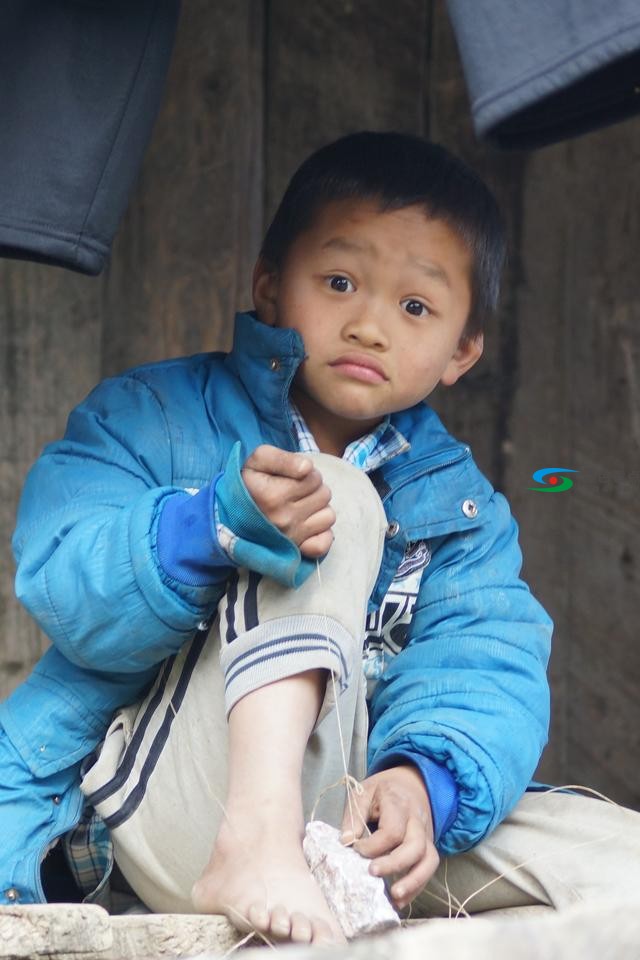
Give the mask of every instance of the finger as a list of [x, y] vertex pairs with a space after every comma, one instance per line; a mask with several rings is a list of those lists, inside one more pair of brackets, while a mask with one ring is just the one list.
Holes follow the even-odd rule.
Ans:
[[424, 857], [418, 862], [414, 868], [391, 886], [390, 893], [396, 907], [400, 910], [413, 900], [424, 888], [434, 875], [439, 865], [440, 859], [435, 846], [429, 841]]
[[307, 509], [310, 513], [327, 505], [331, 499], [331, 491], [323, 482], [320, 472], [313, 467], [305, 476], [298, 478], [267, 472], [256, 468], [247, 461], [242, 471], [242, 476], [248, 490], [263, 498], [274, 508], [284, 504], [295, 505], [304, 501], [311, 497], [312, 501]]
[[409, 814], [407, 808], [398, 802], [397, 794], [389, 795], [380, 791], [379, 804], [378, 827], [370, 836], [358, 842], [356, 850], [364, 856], [372, 859], [391, 852], [403, 842], [405, 835]]
[[297, 503], [284, 503], [274, 509], [264, 499], [261, 506], [273, 524], [286, 536], [299, 545], [310, 539], [326, 533], [330, 534], [325, 545], [325, 554], [333, 542], [333, 535], [330, 531], [337, 518], [331, 507], [327, 507], [308, 517], [305, 510]]
[[302, 454], [286, 451], [270, 445], [259, 445], [245, 462], [244, 467], [264, 473], [294, 479], [300, 479], [304, 477], [314, 469], [313, 461]]
[[[330, 531], [334, 525], [336, 520], [336, 514], [330, 506], [326, 506], [313, 513], [300, 519], [295, 525], [294, 538], [301, 542], [311, 537]], [[298, 508], [302, 511], [302, 506]]]
[[[245, 485], [250, 493], [270, 510], [287, 509], [293, 515], [297, 516], [302, 512], [298, 507], [298, 501], [301, 495], [300, 486], [306, 486], [307, 478], [298, 481], [290, 478], [267, 473], [245, 467], [242, 474]], [[306, 491], [302, 491], [303, 499], [313, 493], [313, 487], [308, 486]]]
[[371, 815], [371, 807], [374, 791], [364, 786], [361, 794], [350, 789], [345, 805], [341, 828], [341, 841], [346, 844], [350, 844], [367, 832], [367, 824]]
[[281, 500], [285, 499], [291, 503], [300, 503], [309, 498], [313, 498], [313, 509], [319, 509], [329, 503], [332, 495], [330, 490], [323, 482], [322, 476], [316, 468], [312, 468], [308, 473], [300, 478], [293, 478], [257, 470], [252, 467], [248, 467], [254, 476], [261, 478], [263, 484], [274, 490]]
[[417, 818], [411, 817], [407, 822], [403, 839], [391, 852], [375, 858], [370, 865], [370, 871], [373, 875], [382, 876], [388, 876], [392, 874], [405, 874], [415, 866], [425, 855], [429, 841], [423, 825]]
[[309, 538], [299, 545], [300, 554], [309, 559], [319, 559], [325, 556], [330, 550], [334, 540], [334, 536], [331, 530]]
[[320, 472], [314, 468], [309, 474], [300, 480], [293, 483], [291, 498], [302, 508], [307, 509], [309, 514], [328, 506], [331, 501], [332, 493], [329, 487], [323, 481]]

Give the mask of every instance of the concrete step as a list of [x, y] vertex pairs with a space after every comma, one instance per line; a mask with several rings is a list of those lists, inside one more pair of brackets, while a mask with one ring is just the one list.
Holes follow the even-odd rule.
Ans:
[[13, 907], [0, 906], [0, 959], [5, 960], [40, 960], [51, 957], [57, 960], [150, 960], [154, 958], [171, 958], [190, 957], [204, 953], [220, 956], [233, 947], [242, 937], [225, 917], [206, 915], [153, 914], [110, 916], [102, 907], [77, 904], [50, 904]]
[[[629, 901], [578, 905], [559, 912], [544, 910], [508, 911], [466, 919], [406, 922], [399, 931], [358, 938], [344, 947], [323, 948], [286, 944], [286, 960], [414, 960], [573, 960], [640, 960], [640, 894]], [[5, 960], [165, 960], [191, 957], [200, 960], [213, 960], [231, 952], [243, 937], [221, 916], [158, 914], [110, 916], [101, 907], [81, 905], [39, 905], [18, 907], [0, 907], [0, 959]], [[265, 960], [264, 946], [258, 950], [249, 944], [242, 948], [243, 960]]]

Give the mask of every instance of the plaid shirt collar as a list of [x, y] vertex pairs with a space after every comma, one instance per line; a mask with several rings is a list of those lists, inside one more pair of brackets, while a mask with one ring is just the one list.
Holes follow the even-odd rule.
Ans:
[[[350, 443], [345, 449], [342, 459], [348, 462], [367, 473], [375, 470], [394, 457], [410, 449], [410, 444], [400, 431], [393, 425], [388, 414], [375, 429]], [[316, 442], [300, 412], [291, 400], [290, 407], [294, 429], [300, 452], [320, 452]]]

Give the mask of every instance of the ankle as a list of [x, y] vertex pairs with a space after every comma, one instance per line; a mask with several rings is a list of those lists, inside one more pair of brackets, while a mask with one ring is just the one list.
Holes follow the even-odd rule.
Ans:
[[239, 809], [228, 807], [219, 829], [215, 843], [215, 850], [221, 854], [237, 849], [238, 844], [246, 844], [252, 847], [272, 847], [276, 849], [293, 846], [301, 848], [304, 831], [304, 820], [301, 812], [299, 817], [292, 815], [290, 808], [279, 806], [266, 809], [253, 804], [250, 809]]

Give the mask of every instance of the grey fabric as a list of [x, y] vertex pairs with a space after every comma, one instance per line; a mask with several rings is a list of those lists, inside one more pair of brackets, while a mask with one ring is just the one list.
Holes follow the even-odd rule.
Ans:
[[634, 0], [504, 0], [447, 0], [449, 15], [455, 32], [469, 93], [476, 133], [503, 147], [538, 147], [620, 120], [640, 110], [640, 2]]
[[562, 792], [526, 793], [512, 812], [493, 833], [472, 850], [442, 861], [434, 877], [412, 905], [415, 917], [456, 915], [462, 906], [461, 914], [542, 904], [560, 911], [585, 901], [595, 906], [608, 901], [621, 901], [640, 888], [640, 813], [601, 799]]
[[179, 13], [179, 0], [2, 0], [0, 16], [0, 256], [45, 262], [90, 274], [98, 274], [105, 265], [112, 240], [147, 145], [163, 91]]

